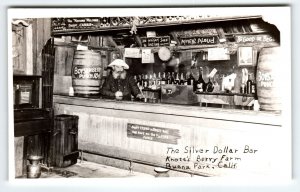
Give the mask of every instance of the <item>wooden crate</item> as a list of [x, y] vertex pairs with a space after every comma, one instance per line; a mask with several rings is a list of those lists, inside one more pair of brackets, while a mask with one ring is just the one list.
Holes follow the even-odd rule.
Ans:
[[76, 164], [78, 156], [79, 156], [78, 149], [78, 116], [70, 115], [57, 115], [55, 117], [53, 135], [53, 155], [52, 153], [53, 161], [52, 159], [53, 166], [62, 167], [66, 167], [71, 165]]

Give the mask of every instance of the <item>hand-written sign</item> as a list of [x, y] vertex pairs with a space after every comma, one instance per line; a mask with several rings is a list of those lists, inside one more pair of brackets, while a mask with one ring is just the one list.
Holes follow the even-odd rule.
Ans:
[[210, 147], [190, 146], [168, 147], [166, 151], [165, 166], [169, 169], [185, 170], [192, 171], [211, 172], [217, 171], [215, 173], [220, 172], [216, 169], [234, 169], [241, 168], [244, 160], [246, 162], [250, 160], [252, 161], [252, 158], [256, 158], [256, 156], [260, 151], [252, 146], [246, 144], [243, 146], [236, 147], [228, 146], [221, 146], [215, 145]]
[[180, 44], [183, 45], [211, 45], [219, 43], [217, 42], [218, 40], [217, 36], [210, 36], [206, 37], [179, 37]]
[[172, 144], [177, 144], [177, 140], [181, 138], [179, 132], [179, 130], [175, 129], [164, 128], [152, 126], [143, 125], [127, 123], [127, 135], [128, 137], [140, 139], [153, 141]]
[[275, 40], [272, 36], [268, 35], [236, 35], [236, 42], [239, 43], [257, 43], [261, 42], [266, 43], [275, 42]]
[[257, 73], [257, 78], [258, 76], [257, 83], [258, 83], [257, 86], [260, 87], [271, 88], [275, 86], [276, 80], [277, 78], [275, 77], [275, 73], [272, 73], [272, 71], [268, 71], [258, 70]]
[[73, 68], [72, 77], [72, 78], [81, 79], [101, 79], [101, 75], [102, 71], [100, 67], [90, 67], [82, 66], [78, 65]]
[[160, 37], [143, 37], [141, 38], [142, 46], [145, 47], [154, 47], [165, 46], [169, 46], [170, 44], [170, 37], [168, 36], [162, 36]]
[[95, 29], [101, 26], [101, 19], [99, 18], [60, 18], [54, 19], [56, 18], [52, 19], [52, 30], [57, 31], [67, 29], [72, 29], [70, 30], [79, 29]]

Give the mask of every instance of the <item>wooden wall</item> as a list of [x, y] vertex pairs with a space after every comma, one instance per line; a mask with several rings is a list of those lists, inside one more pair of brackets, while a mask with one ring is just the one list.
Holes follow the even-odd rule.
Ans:
[[[26, 27], [17, 25], [17, 31], [16, 28], [13, 32], [12, 46], [13, 50], [13, 74], [32, 75], [42, 75], [42, 51], [46, 43], [51, 36], [51, 27], [50, 18], [40, 18], [36, 19], [27, 20], [30, 26]], [[43, 155], [46, 161], [47, 159], [47, 148], [49, 144], [47, 142], [47, 133], [46, 135], [35, 133], [34, 131], [38, 132], [47, 126], [38, 125], [30, 124], [27, 128], [25, 124], [19, 123], [14, 123], [15, 131], [18, 130], [18, 126], [23, 128], [32, 133], [31, 134], [25, 135], [20, 136], [15, 133], [15, 177], [20, 177], [25, 175], [26, 173], [27, 155]], [[42, 87], [40, 84], [39, 96], [39, 107], [42, 107]], [[38, 120], [33, 122], [39, 122]]]
[[32, 47], [33, 53], [33, 68], [34, 74], [39, 75], [41, 75], [42, 71], [42, 50], [48, 39], [51, 38], [51, 19], [49, 18], [42, 18], [38, 19], [34, 19], [33, 22], [33, 43]]
[[14, 74], [37, 75], [42, 75], [42, 50], [44, 46], [47, 41], [51, 36], [51, 18], [34, 18], [36, 19], [28, 20], [30, 25], [27, 27], [17, 27], [20, 29], [16, 32], [13, 32], [12, 47], [13, 45], [13, 56]]

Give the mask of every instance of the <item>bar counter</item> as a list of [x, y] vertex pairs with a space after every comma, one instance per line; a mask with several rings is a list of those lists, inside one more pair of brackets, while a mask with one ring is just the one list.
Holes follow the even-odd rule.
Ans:
[[[85, 152], [83, 156], [84, 159], [118, 167], [140, 171], [154, 174], [153, 167], [167, 167], [171, 176], [201, 175], [206, 176], [218, 176], [222, 175], [235, 176], [243, 175], [256, 177], [261, 176], [271, 177], [279, 171], [283, 175], [284, 167], [278, 166], [285, 164], [289, 151], [284, 150], [287, 142], [277, 142], [288, 138], [287, 132], [283, 126], [281, 114], [259, 111], [214, 108], [156, 103], [148, 103], [132, 101], [120, 101], [97, 98], [72, 97], [64, 95], [54, 95], [54, 109], [55, 115], [64, 114], [79, 115], [78, 134], [79, 149]], [[156, 130], [159, 134], [154, 134], [145, 130]], [[215, 157], [215, 161], [210, 160]]]
[[232, 121], [247, 123], [264, 124], [276, 126], [281, 126], [280, 114], [271, 112], [266, 112], [260, 111], [258, 112], [249, 110], [229, 109], [224, 109], [208, 107], [204, 107], [188, 105], [181, 105], [157, 103], [149, 103], [133, 101], [121, 101], [105, 99], [97, 98], [72, 97], [64, 95], [54, 95], [54, 102], [56, 103], [72, 105], [99, 108], [127, 111], [146, 113], [160, 114], [176, 116], [183, 116], [188, 117], [210, 119]]

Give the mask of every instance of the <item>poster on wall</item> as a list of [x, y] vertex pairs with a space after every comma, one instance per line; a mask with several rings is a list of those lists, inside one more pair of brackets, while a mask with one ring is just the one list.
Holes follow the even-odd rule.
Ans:
[[[50, 51], [45, 54], [44, 48], [35, 36], [54, 39], [53, 45], [62, 49], [61, 63], [69, 56], [65, 48], [80, 46], [80, 41], [71, 42], [66, 39], [81, 33], [91, 36], [101, 36], [106, 46], [88, 48], [103, 51], [108, 56], [96, 61], [87, 59], [91, 63], [79, 65], [74, 77], [84, 79], [78, 87], [97, 91], [98, 95], [76, 96], [57, 94], [48, 99], [54, 114], [78, 115], [78, 135], [67, 122], [64, 131], [50, 127], [56, 135], [67, 133], [60, 143], [47, 143], [37, 132], [36, 127], [51, 126], [50, 122], [29, 126], [19, 119], [11, 119], [10, 136], [10, 155], [9, 180], [27, 179], [26, 165], [30, 165], [26, 158], [30, 155], [40, 155], [42, 166], [50, 163], [35, 175], [36, 179], [43, 178], [83, 178], [162, 177], [192, 177], [200, 180], [204, 178], [210, 179], [223, 178], [234, 181], [253, 178], [290, 180], [292, 171], [291, 156], [291, 92], [290, 71], [291, 67], [290, 30], [286, 21], [290, 21], [290, 7], [274, 7], [212, 8], [166, 8], [88, 9], [72, 9], [66, 14], [64, 9], [43, 9], [43, 16], [40, 9], [9, 9], [8, 22], [19, 20], [18, 25], [22, 25], [22, 19], [29, 18], [38, 26], [32, 32], [28, 47], [34, 48], [34, 58], [35, 67], [41, 68], [43, 61], [47, 61], [49, 55], [53, 56]], [[264, 54], [266, 60], [274, 52], [273, 47], [278, 46], [282, 47], [280, 57], [285, 59], [285, 67], [281, 69], [279, 76], [274, 74], [276, 66], [259, 68], [259, 75], [246, 85], [242, 85], [240, 68], [235, 66], [244, 66], [256, 76], [255, 59], [254, 54], [257, 49], [272, 50]], [[232, 38], [233, 34], [252, 34], [249, 22], [256, 22], [267, 26], [266, 37], [272, 36], [272, 41], [243, 41]], [[13, 96], [13, 68], [15, 60], [17, 36], [10, 27], [7, 35], [9, 39], [8, 51], [10, 78], [10, 95]], [[174, 104], [164, 103], [161, 97], [160, 83], [168, 84], [173, 90], [189, 90], [173, 92], [177, 98], [184, 98]], [[13, 104], [9, 102], [11, 118], [31, 118], [44, 110], [44, 104], [41, 100], [39, 109], [26, 109], [30, 114], [14, 115], [22, 109], [13, 109]], [[114, 73], [115, 68], [105, 68], [107, 74], [104, 78], [96, 68], [117, 58], [122, 59], [126, 58], [127, 64], [121, 61], [117, 65], [124, 67]], [[211, 30], [207, 23], [216, 27], [223, 27], [226, 40], [220, 43], [218, 34], [208, 37], [198, 33]], [[58, 70], [45, 68], [42, 72], [43, 79], [61, 75]], [[43, 149], [51, 149], [65, 146], [65, 151], [72, 150], [58, 157]], [[219, 88], [209, 93], [204, 88], [202, 92], [194, 93], [201, 80], [201, 84]], [[74, 163], [65, 167], [50, 164], [55, 158]], [[35, 136], [40, 138], [30, 144], [27, 132], [32, 129]], [[184, 38], [177, 38], [176, 33], [177, 29], [189, 31]], [[246, 94], [237, 92], [243, 86], [248, 86], [250, 91]], [[113, 39], [106, 36], [122, 38], [122, 45], [114, 43]], [[44, 87], [51, 87], [44, 83], [40, 91], [40, 99], [44, 98]], [[16, 137], [15, 131], [20, 129], [20, 137], [26, 137], [24, 141]], [[100, 91], [99, 80], [109, 89]], [[188, 102], [181, 104], [187, 98], [196, 98], [194, 103]], [[285, 79], [285, 87], [278, 84], [278, 79]], [[71, 159], [81, 150], [81, 159]], [[248, 99], [252, 101], [246, 105], [236, 105]], [[145, 44], [139, 44], [139, 37], [144, 37]], [[74, 151], [65, 141], [76, 145]], [[34, 124], [45, 119], [36, 117]], [[225, 77], [231, 74], [235, 76], [233, 80]], [[236, 89], [226, 89], [226, 83]], [[113, 25], [111, 20], [124, 24]], [[179, 43], [170, 46], [171, 40]], [[105, 92], [114, 98], [106, 98]], [[236, 52], [232, 51], [229, 47], [237, 48]], [[58, 82], [56, 86], [62, 86], [63, 82]], [[156, 89], [151, 89], [149, 85], [155, 85]], [[45, 170], [54, 168], [52, 172]], [[26, 92], [23, 97], [29, 97]], [[60, 38], [59, 42], [54, 40]]]
[[254, 55], [253, 52], [253, 48], [251, 47], [239, 47], [238, 50], [238, 65], [241, 66], [249, 66], [253, 65], [254, 60], [253, 55]]

